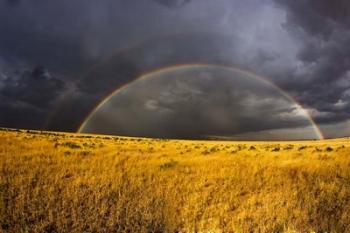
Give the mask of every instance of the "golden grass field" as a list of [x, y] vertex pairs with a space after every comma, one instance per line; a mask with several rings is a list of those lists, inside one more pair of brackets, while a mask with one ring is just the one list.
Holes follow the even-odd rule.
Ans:
[[165, 140], [41, 132], [37, 131], [3, 130], [0, 134], [0, 232], [186, 232], [275, 232], [350, 232], [350, 139], [296, 142], [249, 142]]

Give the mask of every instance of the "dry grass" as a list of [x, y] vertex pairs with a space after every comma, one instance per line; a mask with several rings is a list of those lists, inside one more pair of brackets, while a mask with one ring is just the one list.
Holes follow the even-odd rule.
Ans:
[[0, 231], [7, 232], [238, 232], [350, 232], [350, 139], [322, 141], [298, 142], [220, 142], [156, 140], [113, 137], [16, 131], [0, 131]]

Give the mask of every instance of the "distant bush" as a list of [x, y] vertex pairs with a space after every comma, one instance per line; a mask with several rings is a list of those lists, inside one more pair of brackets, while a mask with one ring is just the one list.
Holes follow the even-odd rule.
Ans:
[[295, 147], [292, 145], [288, 145], [284, 147], [284, 150], [291, 150]]
[[250, 146], [249, 150], [256, 150], [256, 147], [254, 146]]
[[206, 155], [210, 154], [211, 153], [207, 150], [206, 150], [202, 152], [201, 153], [201, 154]]
[[62, 145], [70, 148], [73, 149], [78, 149], [82, 147], [76, 143], [72, 142], [67, 142]]
[[164, 163], [161, 165], [160, 166], [161, 169], [169, 169], [175, 167], [178, 163], [177, 161], [171, 160], [171, 161]]
[[220, 150], [216, 147], [212, 147], [210, 150], [211, 154], [212, 153], [219, 151]]
[[238, 149], [239, 151], [243, 150], [247, 148], [245, 145], [238, 145]]
[[315, 150], [315, 152], [322, 152], [322, 150], [320, 148], [316, 147]]
[[91, 152], [87, 151], [82, 151], [78, 154], [81, 156], [87, 156], [91, 154]]

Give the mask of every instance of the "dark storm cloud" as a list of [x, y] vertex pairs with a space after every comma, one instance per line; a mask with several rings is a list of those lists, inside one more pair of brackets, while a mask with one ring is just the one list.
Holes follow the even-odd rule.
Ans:
[[24, 127], [26, 122], [30, 122], [31, 127], [41, 128], [43, 125], [43, 119], [52, 106], [67, 87], [67, 83], [58, 78], [51, 76], [48, 70], [41, 66], [37, 66], [30, 70], [21, 72], [7, 73], [8, 74], [1, 73], [0, 84], [0, 108], [2, 109], [2, 113], [0, 117], [0, 124], [15, 127], [18, 125]]
[[[236, 49], [231, 37], [209, 33], [179, 33], [177, 34], [170, 34], [152, 38], [129, 48], [119, 51], [106, 61], [93, 67], [79, 83], [78, 86], [85, 92], [93, 94], [102, 93], [108, 93], [117, 87], [136, 79], [146, 71], [150, 71], [179, 64], [203, 63], [224, 64], [230, 59], [231, 55]], [[226, 50], [221, 50], [222, 46], [226, 46]]]
[[192, 0], [153, 0], [156, 2], [162, 5], [169, 7], [180, 7], [190, 2]]
[[[20, 116], [24, 111], [10, 93], [14, 93], [13, 81], [4, 82], [2, 76], [12, 79], [40, 64], [49, 70], [50, 75], [66, 83], [75, 83], [69, 88], [55, 92], [47, 98], [49, 103], [41, 103], [36, 95], [19, 96], [28, 106], [28, 114], [33, 107], [40, 109], [40, 118], [42, 122], [46, 120], [51, 109], [55, 109], [53, 119], [49, 128], [59, 130], [74, 130], [95, 105], [113, 90], [135, 79], [144, 73], [164, 67], [185, 63], [207, 63], [235, 65], [268, 76], [270, 80], [280, 85], [311, 110], [319, 122], [337, 122], [349, 118], [350, 88], [348, 71], [349, 63], [349, 31], [348, 2], [337, 0], [335, 5], [329, 1], [274, 0], [279, 7], [270, 0], [252, 0], [242, 1], [222, 0], [218, 1], [206, 0], [115, 0], [97, 1], [91, 0], [31, 1], [8, 0], [0, 2], [0, 62], [7, 65], [0, 68], [0, 87], [9, 90], [7, 94], [0, 93], [7, 107], [1, 107], [2, 117]], [[39, 88], [44, 87], [51, 91], [51, 84], [38, 84]], [[21, 119], [18, 124], [25, 127], [27, 119]], [[59, 101], [63, 92], [69, 94]], [[7, 74], [15, 71], [21, 73], [16, 75]], [[26, 125], [30, 126], [34, 124], [28, 120]]]
[[[21, 73], [17, 75], [7, 75], [7, 81], [1, 81], [3, 106], [1, 110], [3, 117], [15, 119], [23, 114], [23, 110], [17, 103], [18, 98], [33, 106], [39, 106], [42, 113], [38, 119], [44, 122], [50, 109], [54, 107], [54, 102], [45, 103], [55, 96], [57, 100], [61, 93], [51, 92], [51, 85], [44, 86], [38, 81], [38, 87], [42, 91], [36, 94], [29, 91], [34, 86], [35, 81], [28, 83], [31, 79], [17, 78], [31, 75], [25, 74], [28, 68], [41, 64], [49, 69], [51, 75], [55, 77], [59, 76], [62, 81], [70, 81], [79, 83], [80, 79], [92, 65], [114, 50], [129, 46], [128, 43], [135, 43], [153, 35], [158, 29], [158, 21], [162, 11], [154, 15], [156, 3], [150, 4], [153, 8], [148, 6], [150, 1], [106, 1], [99, 3], [92, 1], [70, 1], [66, 0], [49, 2], [36, 0], [15, 2], [9, 1], [0, 1], [0, 61], [6, 60], [6, 66], [1, 66], [1, 73], [6, 73], [5, 70], [15, 71]], [[97, 89], [94, 93], [80, 94], [69, 98], [62, 110], [75, 109], [73, 118], [71, 112], [65, 113], [63, 118], [57, 118], [55, 124], [63, 128], [54, 128], [64, 130], [74, 130], [77, 124], [102, 96], [106, 95], [108, 89]], [[140, 73], [134, 71], [137, 67], [136, 61], [127, 61], [119, 63], [120, 67], [117, 71], [125, 74], [123, 78], [117, 81], [117, 85], [131, 80], [130, 75]], [[28, 127], [36, 127], [28, 120], [22, 117], [18, 125], [25, 125], [28, 121]], [[23, 83], [20, 87], [12, 85], [18, 80]], [[106, 79], [106, 84], [114, 84], [113, 80]], [[14, 98], [15, 92], [22, 93]], [[114, 79], [114, 76], [109, 75], [109, 79]], [[2, 121], [5, 126], [7, 121]], [[118, 58], [120, 62], [124, 58]], [[43, 91], [43, 87], [49, 89]], [[50, 98], [45, 97], [50, 94]]]
[[293, 1], [287, 0], [274, 0], [278, 3], [287, 8], [287, 16], [290, 23], [294, 24], [308, 32], [312, 34], [316, 34], [321, 35], [327, 38], [333, 33], [338, 30], [350, 27], [350, 20], [349, 15], [350, 9], [350, 5], [349, 1], [345, 0], [337, 0], [333, 1], [323, 0], [306, 0], [308, 1], [298, 0]]
[[21, 0], [7, 0], [7, 2], [10, 6], [14, 6], [20, 3]]
[[61, 93], [65, 87], [65, 83], [61, 80], [57, 78], [51, 76], [49, 72], [44, 67], [38, 66], [31, 71], [27, 71], [18, 75], [17, 77], [8, 77], [1, 83], [4, 87], [1, 92], [2, 96], [14, 102], [19, 101], [34, 106], [32, 107], [44, 108], [48, 106], [57, 96], [57, 95]]
[[311, 0], [305, 1], [297, 0], [293, 1], [281, 0], [274, 0], [287, 11], [287, 22], [285, 25], [291, 35], [297, 38], [303, 43], [297, 55], [298, 63], [298, 67], [290, 71], [287, 75], [291, 81], [285, 84], [286, 88], [294, 92], [296, 97], [304, 104], [314, 109], [315, 117], [318, 122], [338, 122], [350, 118], [350, 100], [349, 96], [350, 82], [350, 47], [348, 46], [350, 42], [350, 2], [346, 0], [329, 1], [323, 0]]

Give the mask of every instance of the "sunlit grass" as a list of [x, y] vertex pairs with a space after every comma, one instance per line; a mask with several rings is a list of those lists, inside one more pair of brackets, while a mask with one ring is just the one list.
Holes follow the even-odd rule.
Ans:
[[221, 142], [158, 140], [102, 136], [14, 131], [0, 131], [0, 231], [7, 232], [262, 232], [350, 232], [350, 140], [346, 139], [323, 141], [295, 142]]

